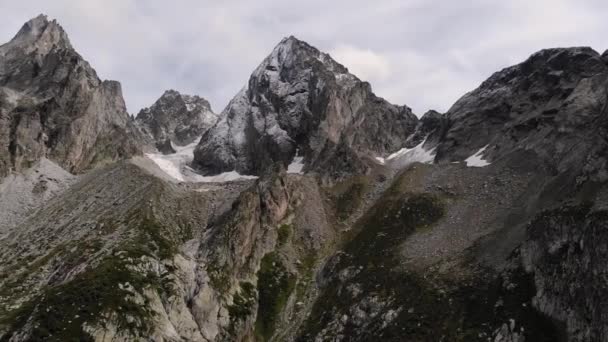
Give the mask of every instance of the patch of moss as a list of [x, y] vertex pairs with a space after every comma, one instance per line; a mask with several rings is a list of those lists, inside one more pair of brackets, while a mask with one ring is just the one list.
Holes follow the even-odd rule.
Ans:
[[260, 269], [257, 274], [258, 278], [258, 310], [255, 331], [258, 340], [263, 341], [268, 341], [274, 334], [277, 322], [284, 307], [290, 295], [295, 288], [296, 276], [288, 272], [281, 259], [275, 251], [264, 256], [261, 262]]
[[229, 291], [230, 287], [230, 277], [224, 268], [216, 264], [207, 264], [207, 273], [210, 279], [210, 285], [217, 291], [221, 293], [225, 293]]
[[183, 242], [185, 242], [194, 238], [194, 230], [191, 224], [187, 223], [185, 224], [180, 225], [179, 234], [180, 237]]
[[278, 227], [277, 232], [278, 235], [277, 242], [279, 246], [282, 246], [286, 244], [291, 236], [292, 232], [292, 226], [289, 224], [283, 224]]
[[229, 314], [231, 320], [242, 320], [249, 316], [252, 312], [253, 307], [255, 303], [256, 297], [256, 290], [254, 285], [248, 282], [240, 282], [240, 290], [236, 292], [233, 298], [233, 304], [228, 307]]
[[363, 196], [369, 187], [369, 180], [363, 176], [358, 176], [337, 184], [330, 190], [334, 199], [336, 214], [338, 219], [342, 221], [346, 220], [347, 218], [359, 208], [363, 200]]
[[154, 274], [142, 275], [130, 269], [125, 261], [119, 257], [113, 256], [105, 259], [99, 264], [93, 267], [89, 267], [70, 281], [59, 285], [49, 287], [38, 297], [23, 305], [9, 317], [12, 321], [10, 328], [3, 341], [10, 339], [13, 333], [23, 328], [29, 319], [33, 324], [31, 340], [36, 341], [92, 341], [92, 337], [82, 329], [84, 324], [96, 325], [103, 324], [104, 320], [110, 320], [117, 325], [119, 330], [127, 330], [135, 334], [144, 334], [151, 329], [150, 322], [153, 313], [147, 309], [146, 305], [141, 305], [133, 300], [131, 289], [140, 292], [147, 288], [159, 288], [159, 279]]
[[162, 226], [154, 220], [148, 218], [144, 218], [138, 227], [140, 231], [146, 234], [152, 244], [148, 244], [148, 247], [154, 248], [153, 252], [162, 259], [169, 259], [178, 252], [178, 248], [175, 242], [173, 242], [171, 238], [166, 236], [172, 236], [166, 233]]
[[132, 215], [129, 225], [134, 228], [135, 236], [121, 244], [120, 249], [128, 256], [135, 259], [139, 258], [143, 256], [156, 257], [160, 259], [170, 259], [179, 251], [178, 244], [173, 236], [172, 232], [167, 229], [155, 220], [139, 213]]
[[314, 272], [317, 259], [313, 253], [309, 253], [306, 257], [302, 259], [300, 264], [297, 267], [298, 273], [296, 289], [296, 301], [303, 301], [310, 287], [311, 282], [313, 282], [314, 278]]

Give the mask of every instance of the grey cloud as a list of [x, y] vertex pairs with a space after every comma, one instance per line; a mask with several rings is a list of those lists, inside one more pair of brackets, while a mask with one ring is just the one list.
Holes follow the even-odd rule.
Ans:
[[606, 43], [608, 5], [601, 1], [546, 0], [530, 1], [519, 0], [503, 1], [485, 0], [451, 1], [430, 0], [338, 1], [316, 0], [293, 2], [271, 0], [249, 1], [207, 1], [183, 0], [170, 3], [158, 0], [36, 0], [24, 1], [0, 0], [3, 15], [0, 24], [0, 41], [8, 41], [25, 21], [39, 13], [45, 13], [59, 21], [68, 32], [74, 46], [96, 68], [101, 78], [121, 80], [129, 110], [133, 112], [151, 104], [167, 87], [209, 98], [215, 110], [220, 110], [247, 81], [249, 74], [281, 38], [292, 34], [331, 54], [357, 74], [371, 83], [376, 93], [394, 103], [410, 105], [418, 115], [431, 108], [444, 111], [463, 94], [475, 87], [493, 72], [523, 60], [538, 49], [558, 46], [589, 45], [601, 52]]

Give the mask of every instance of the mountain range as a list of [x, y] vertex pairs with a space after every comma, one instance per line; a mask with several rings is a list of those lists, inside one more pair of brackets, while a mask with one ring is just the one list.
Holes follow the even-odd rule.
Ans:
[[443, 113], [431, 110], [418, 118], [407, 105], [395, 105], [374, 94], [370, 86], [329, 55], [292, 36], [284, 38], [261, 63], [222, 112], [215, 112], [205, 98], [168, 89], [157, 101], [134, 116], [128, 115], [119, 82], [100, 80], [93, 68], [76, 52], [62, 27], [42, 14], [24, 24], [13, 39], [0, 48], [0, 341], [496, 341], [608, 341], [608, 325], [603, 308], [608, 302], [608, 186], [608, 56], [587, 47], [541, 49], [521, 63], [498, 71]]

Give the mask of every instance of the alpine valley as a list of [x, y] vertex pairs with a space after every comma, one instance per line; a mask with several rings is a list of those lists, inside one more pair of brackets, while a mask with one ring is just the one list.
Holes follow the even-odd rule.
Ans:
[[432, 110], [419, 117], [407, 106], [394, 105], [375, 95], [371, 87], [326, 53], [294, 37], [283, 38], [255, 70], [223, 111], [215, 112], [205, 98], [168, 89], [156, 102], [134, 116], [128, 115], [119, 82], [100, 80], [92, 66], [75, 51], [62, 27], [42, 14], [26, 23], [11, 41], [0, 46], [0, 341], [248, 341], [491, 341], [495, 342], [608, 341], [608, 93], [608, 56], [585, 47], [540, 50], [523, 62], [497, 72], [442, 114]]

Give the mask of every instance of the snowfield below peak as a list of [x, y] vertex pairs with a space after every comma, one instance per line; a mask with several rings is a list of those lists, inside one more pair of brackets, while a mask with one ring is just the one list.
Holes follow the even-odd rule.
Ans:
[[380, 157], [376, 157], [376, 159], [380, 164], [387, 165], [395, 169], [403, 168], [411, 164], [416, 162], [429, 164], [434, 162], [435, 156], [435, 148], [430, 149], [428, 150], [423, 147], [426, 141], [426, 139], [419, 144], [412, 148], [403, 148], [396, 152], [391, 154], [385, 158]]
[[200, 139], [197, 139], [195, 142], [185, 146], [173, 146], [176, 151], [176, 153], [166, 155], [161, 153], [148, 153], [144, 155], [156, 164], [160, 169], [174, 180], [181, 182], [225, 182], [243, 179], [255, 179], [259, 177], [253, 176], [241, 175], [235, 171], [231, 171], [212, 176], [203, 176], [197, 173], [189, 166], [194, 157], [194, 150]]
[[302, 174], [303, 174], [304, 163], [303, 161], [304, 157], [303, 156], [299, 156], [297, 155], [298, 153], [296, 151], [296, 155], [293, 159], [291, 163], [289, 164], [287, 169], [287, 173]]

